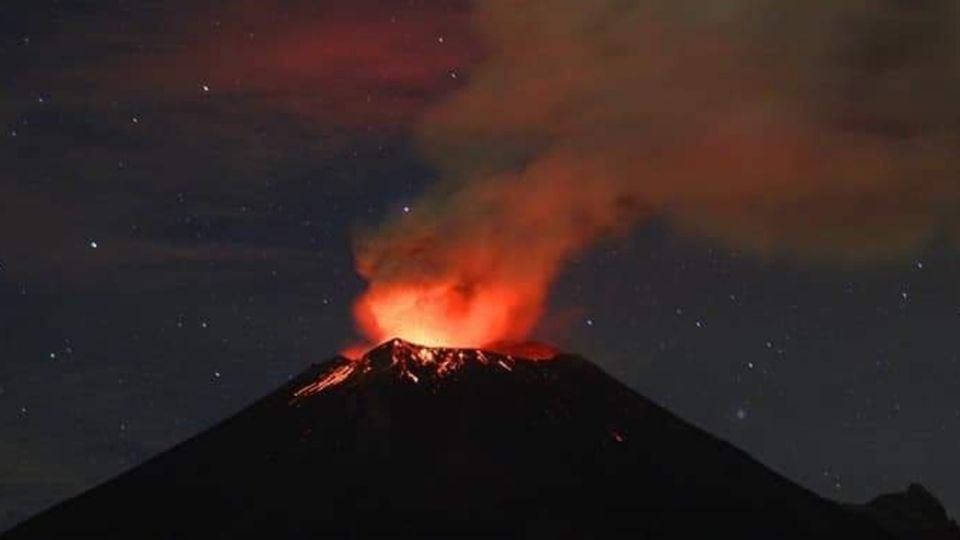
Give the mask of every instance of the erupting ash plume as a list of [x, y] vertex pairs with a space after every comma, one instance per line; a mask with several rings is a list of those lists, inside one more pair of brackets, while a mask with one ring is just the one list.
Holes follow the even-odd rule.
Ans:
[[581, 195], [576, 177], [566, 174], [569, 183], [565, 186], [558, 175], [541, 176], [545, 184], [531, 189], [516, 189], [528, 181], [514, 174], [481, 181], [436, 207], [419, 209], [416, 217], [396, 222], [366, 243], [358, 255], [359, 272], [370, 280], [370, 287], [354, 308], [363, 332], [376, 343], [395, 335], [426, 346], [480, 347], [496, 342], [517, 341], [527, 336], [540, 316], [547, 289], [561, 261], [593, 239], [601, 230], [614, 227], [614, 215], [586, 215], [584, 211], [607, 209], [605, 202], [591, 206], [572, 200]]
[[444, 180], [409, 214], [393, 220], [358, 243], [358, 269], [371, 285], [355, 306], [360, 328], [374, 342], [396, 335], [430, 345], [469, 346], [522, 338], [536, 325], [548, 287], [562, 262], [597, 238], [635, 225], [651, 215], [728, 245], [766, 255], [850, 261], [892, 258], [942, 237], [956, 237], [960, 212], [960, 14], [953, 0], [850, 0], [727, 0], [706, 4], [692, 0], [552, 0], [479, 0], [475, 7], [474, 24], [488, 54], [470, 70], [467, 85], [427, 112], [418, 132], [423, 152], [436, 166]]

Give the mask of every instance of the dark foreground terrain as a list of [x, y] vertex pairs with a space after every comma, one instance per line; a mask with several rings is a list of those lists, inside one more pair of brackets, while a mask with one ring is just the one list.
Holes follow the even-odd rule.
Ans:
[[622, 385], [580, 357], [561, 355], [545, 362], [471, 350], [423, 349], [394, 339], [355, 363], [342, 358], [314, 367], [286, 386], [221, 424], [105, 484], [33, 518], [3, 536], [4, 540], [72, 538], [96, 539], [253, 538], [264, 540], [385, 536], [396, 537], [673, 538], [800, 539], [960, 539], [960, 532], [931, 495], [918, 485], [862, 506], [841, 505], [821, 498], [764, 467], [743, 452], [681, 420]]

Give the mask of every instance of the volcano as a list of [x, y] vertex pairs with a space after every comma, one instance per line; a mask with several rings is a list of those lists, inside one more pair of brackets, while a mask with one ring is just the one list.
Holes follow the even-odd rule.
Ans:
[[623, 385], [580, 356], [546, 353], [543, 347], [516, 349], [539, 352], [526, 358], [513, 352], [428, 348], [393, 339], [354, 361], [342, 357], [314, 366], [282, 388], [224, 422], [108, 482], [23, 523], [2, 537], [7, 540], [67, 538], [117, 539], [252, 538], [272, 540], [359, 537], [633, 538], [844, 539], [960, 539], [960, 532], [934, 498], [919, 485], [864, 505], [843, 505], [822, 498], [771, 471], [740, 450], [683, 421]]

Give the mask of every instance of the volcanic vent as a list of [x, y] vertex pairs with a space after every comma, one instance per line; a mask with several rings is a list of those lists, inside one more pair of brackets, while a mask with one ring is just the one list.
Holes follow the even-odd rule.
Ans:
[[464, 370], [493, 368], [512, 372], [518, 362], [526, 363], [550, 360], [558, 354], [557, 350], [547, 345], [536, 343], [511, 344], [491, 347], [490, 350], [425, 346], [411, 343], [395, 337], [355, 360], [343, 359], [331, 365], [327, 372], [314, 381], [294, 392], [294, 401], [322, 392], [328, 388], [345, 382], [352, 378], [373, 373], [390, 373], [418, 384], [436, 384]]
[[230, 419], [113, 480], [24, 523], [4, 536], [4, 540], [67, 538], [214, 538], [285, 539], [395, 537], [436, 538], [642, 538], [675, 539], [727, 537], [743, 539], [960, 539], [960, 535], [933, 498], [918, 498], [930, 510], [918, 514], [896, 497], [883, 499], [883, 505], [849, 507], [821, 498], [762, 466], [743, 452], [681, 420], [622, 385], [582, 357], [552, 353], [533, 358], [511, 351], [423, 347], [392, 339], [355, 360], [340, 357], [315, 367]]

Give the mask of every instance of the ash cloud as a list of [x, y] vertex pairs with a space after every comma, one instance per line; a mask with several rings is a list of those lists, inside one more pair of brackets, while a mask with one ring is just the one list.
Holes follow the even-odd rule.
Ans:
[[561, 262], [597, 238], [659, 216], [682, 230], [761, 255], [802, 260], [856, 262], [897, 258], [944, 237], [957, 238], [960, 209], [960, 13], [955, 0], [785, 0], [667, 1], [488, 0], [475, 4], [474, 28], [486, 46], [486, 57], [469, 71], [469, 83], [426, 113], [418, 133], [421, 147], [444, 179], [411, 216], [403, 216], [362, 239], [358, 247], [359, 270], [375, 287], [442, 281], [460, 284], [466, 298], [485, 285], [527, 284], [526, 309], [537, 306]]

